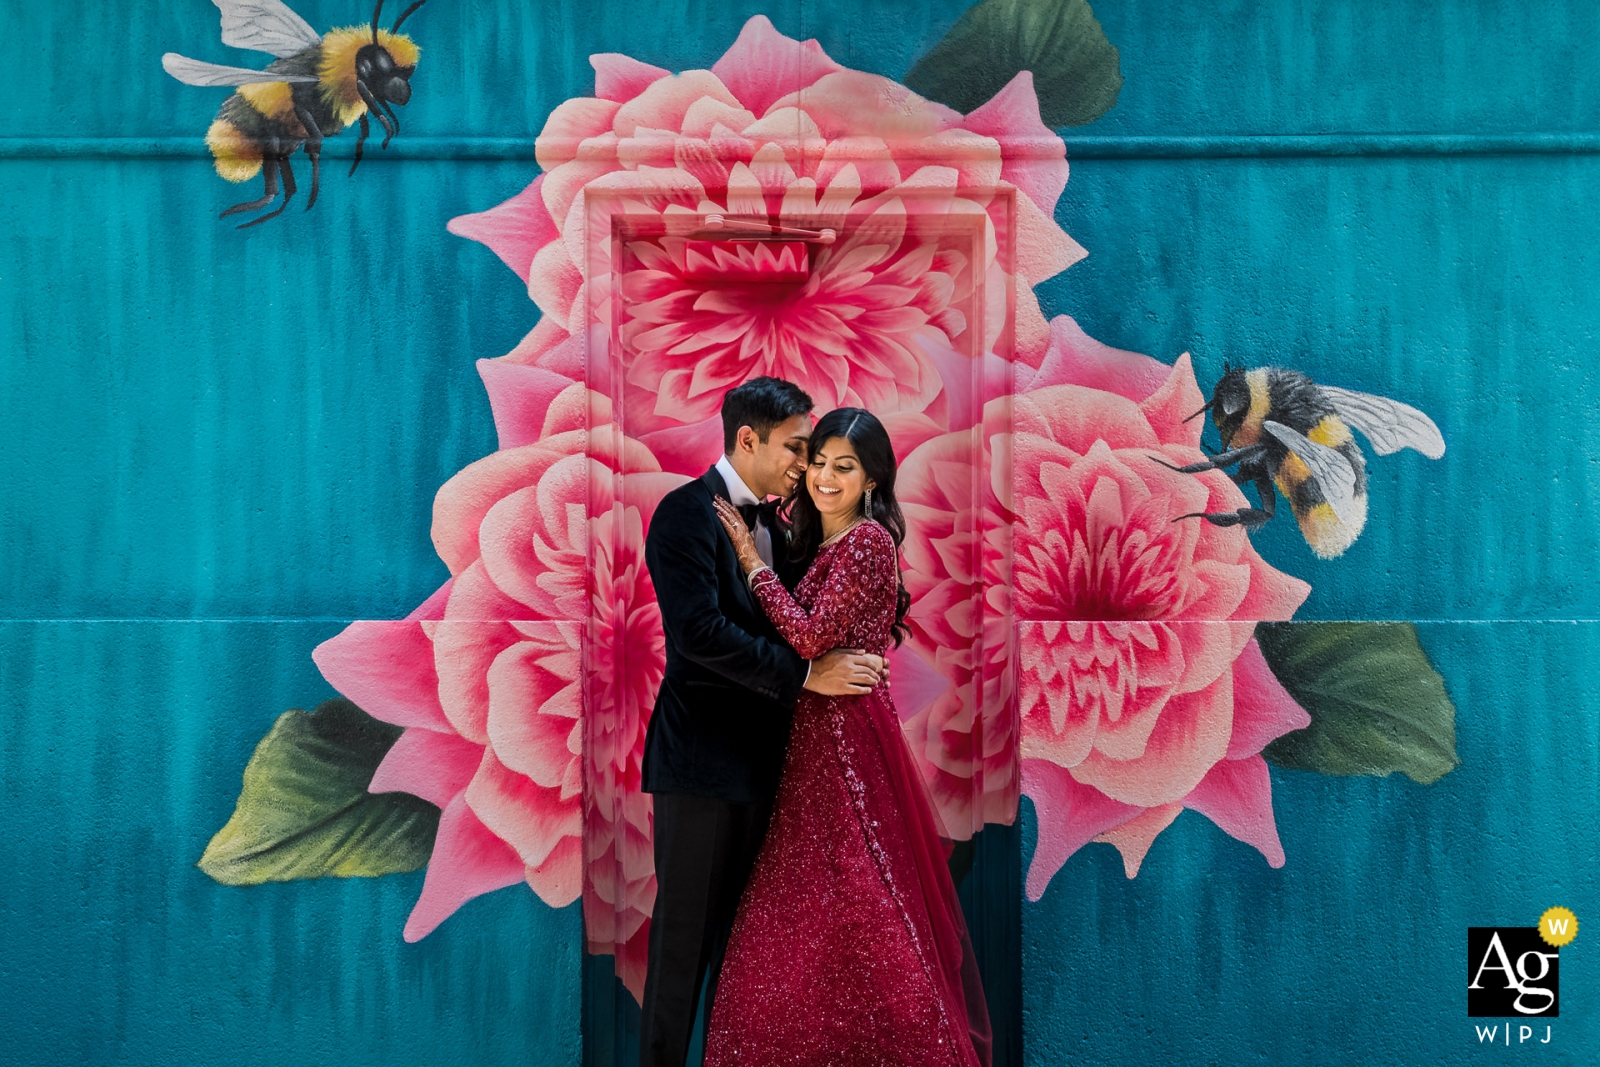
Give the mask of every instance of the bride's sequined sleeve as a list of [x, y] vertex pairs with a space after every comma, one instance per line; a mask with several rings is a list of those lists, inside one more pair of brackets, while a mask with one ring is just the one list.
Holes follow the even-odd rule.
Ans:
[[[887, 603], [891, 619], [898, 586], [896, 550], [889, 532], [876, 522], [863, 522], [826, 551], [832, 555], [826, 561], [829, 571], [808, 612], [770, 571], [759, 572], [752, 586], [769, 619], [799, 655], [810, 661], [837, 647], [847, 645], [846, 635], [859, 632], [858, 621], [883, 614]], [[813, 566], [824, 565], [821, 556]]]

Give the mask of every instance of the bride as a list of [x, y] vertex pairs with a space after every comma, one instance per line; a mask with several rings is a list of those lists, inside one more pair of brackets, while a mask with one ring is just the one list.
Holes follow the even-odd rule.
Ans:
[[[829, 697], [805, 691], [798, 702], [772, 823], [735, 920], [711, 1016], [705, 1059], [706, 1067], [889, 1067], [979, 1067], [989, 1062], [989, 1025], [982, 990], [930, 800], [902, 734], [886, 682], [864, 696]], [[841, 408], [824, 415], [812, 432], [805, 490], [794, 498], [790, 557], [808, 567], [792, 595], [765, 564], [736, 508], [718, 499], [718, 515], [732, 540], [753, 592], [780, 633], [803, 658], [846, 646], [881, 654], [908, 632], [904, 619], [910, 599], [900, 582], [897, 553], [906, 525], [894, 495], [896, 464], [888, 434], [877, 418], [860, 408]]]

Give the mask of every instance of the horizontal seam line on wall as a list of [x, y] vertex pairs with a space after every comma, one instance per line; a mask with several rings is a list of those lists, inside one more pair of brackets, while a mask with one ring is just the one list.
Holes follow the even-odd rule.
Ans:
[[[72, 623], [117, 624], [128, 623], [197, 624], [235, 623], [254, 624], [350, 623], [357, 621], [399, 622], [410, 621], [407, 617], [372, 618], [348, 616], [253, 616], [231, 617], [0, 617], [0, 624], [49, 624]], [[1152, 620], [1161, 621], [1226, 625], [1241, 621], [1260, 623], [1349, 623], [1455, 625], [1551, 624], [1557, 625], [1600, 624], [1600, 617], [1392, 618], [1306, 618], [1283, 620], [1198, 620], [1186, 619]], [[558, 620], [532, 618], [526, 619], [482, 618], [462, 617], [452, 622], [525, 622], [559, 624], [585, 621], [580, 619]], [[1074, 622], [1102, 622], [1107, 620], [1016, 619], [1017, 623], [1031, 625], [1063, 625]]]
[[[1600, 154], [1600, 133], [1422, 134], [1338, 134], [1304, 135], [1112, 136], [1066, 136], [1068, 159], [1152, 159], [1487, 156], [1506, 155]], [[190, 137], [131, 138], [127, 137], [0, 137], [0, 159], [75, 159], [208, 158], [210, 153], [202, 139]], [[535, 140], [523, 138], [445, 138], [415, 137], [396, 142], [388, 153], [367, 152], [366, 160], [535, 161]], [[353, 142], [329, 141], [324, 150], [325, 159], [350, 159], [353, 155]]]
[[[349, 616], [252, 616], [230, 617], [178, 617], [147, 616], [139, 617], [0, 617], [0, 625], [17, 624], [51, 624], [70, 623], [115, 624], [138, 623], [173, 624], [282, 624], [286, 623], [347, 624], [354, 621], [404, 621], [404, 617], [373, 620]], [[500, 621], [545, 621], [541, 620], [495, 620]]]

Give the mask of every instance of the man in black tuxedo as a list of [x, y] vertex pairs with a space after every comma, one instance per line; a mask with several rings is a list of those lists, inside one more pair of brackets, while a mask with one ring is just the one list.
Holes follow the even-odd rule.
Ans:
[[800, 487], [806, 464], [813, 401], [794, 384], [763, 376], [731, 390], [722, 401], [725, 456], [705, 474], [666, 495], [655, 510], [646, 539], [646, 560], [659, 602], [666, 640], [666, 670], [647, 733], [642, 787], [653, 794], [657, 896], [653, 912], [641, 1025], [641, 1067], [684, 1067], [703, 980], [713, 994], [731, 923], [768, 826], [794, 708], [802, 688], [834, 696], [869, 692], [887, 667], [883, 658], [853, 650], [835, 650], [809, 664], [783, 642], [748, 588], [743, 571], [712, 506], [714, 497], [725, 497], [745, 511], [762, 554], [791, 586], [801, 575], [785, 572], [784, 531], [777, 527], [767, 497], [787, 498]]

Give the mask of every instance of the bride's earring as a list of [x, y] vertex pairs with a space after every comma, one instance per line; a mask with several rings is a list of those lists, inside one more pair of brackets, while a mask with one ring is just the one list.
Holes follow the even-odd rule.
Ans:
[[872, 500], [870, 487], [864, 493], [863, 515], [867, 518], [872, 518]]

